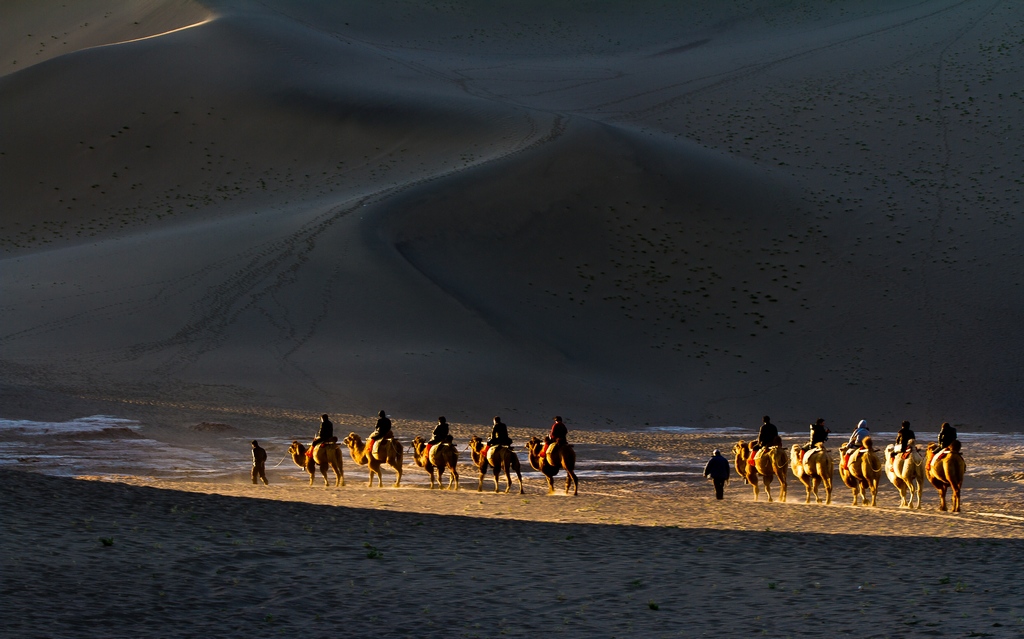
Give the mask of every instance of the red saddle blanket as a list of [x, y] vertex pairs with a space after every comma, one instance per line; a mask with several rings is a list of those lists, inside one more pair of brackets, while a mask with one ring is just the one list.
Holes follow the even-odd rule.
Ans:
[[756, 456], [758, 452], [761, 449], [756, 449], [751, 451], [748, 461], [748, 465], [751, 466], [755, 466], [755, 462]]

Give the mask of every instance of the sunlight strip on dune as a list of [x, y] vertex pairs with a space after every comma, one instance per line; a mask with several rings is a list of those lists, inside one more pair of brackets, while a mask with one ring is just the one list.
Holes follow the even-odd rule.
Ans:
[[159, 33], [147, 36], [126, 40], [108, 43], [94, 47], [96, 48], [121, 45], [162, 37], [179, 32], [201, 26], [214, 21], [220, 17], [216, 15], [212, 14], [203, 20], [198, 22]]

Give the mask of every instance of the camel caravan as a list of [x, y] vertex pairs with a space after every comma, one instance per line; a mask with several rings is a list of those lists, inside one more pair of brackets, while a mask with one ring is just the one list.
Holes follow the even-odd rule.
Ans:
[[[879, 487], [883, 473], [900, 493], [900, 508], [920, 509], [923, 486], [926, 481], [935, 487], [940, 497], [939, 510], [959, 512], [961, 489], [966, 467], [955, 429], [948, 423], [942, 423], [937, 441], [922, 450], [907, 420], [903, 422], [894, 443], [887, 445], [883, 451], [876, 449], [866, 421], [861, 420], [851, 437], [839, 447], [838, 461], [834, 459], [825, 445], [829, 432], [822, 418], [810, 426], [810, 441], [803, 445], [795, 444], [787, 451], [783, 446], [778, 431], [766, 415], [757, 438], [749, 442], [740, 439], [733, 447], [735, 471], [752, 488], [755, 502], [763, 488], [769, 502], [773, 501], [772, 484], [776, 479], [779, 484], [778, 500], [785, 502], [787, 489], [786, 468], [805, 486], [805, 503], [810, 503], [812, 495], [817, 503], [831, 504], [834, 468], [837, 463], [840, 480], [852, 491], [852, 504], [876, 506]], [[952, 494], [947, 505], [947, 491]], [[823, 488], [825, 495], [823, 500], [820, 492]]]
[[[294, 440], [287, 451], [294, 463], [308, 472], [313, 487], [318, 467], [324, 479], [324, 486], [329, 487], [328, 468], [333, 469], [337, 486], [345, 486], [341, 446], [346, 446], [353, 461], [369, 470], [369, 486], [383, 487], [383, 470], [387, 465], [397, 474], [393, 487], [400, 487], [403, 470], [404, 447], [394, 436], [391, 421], [381, 409], [374, 431], [364, 440], [353, 431], [339, 443], [328, 415], [322, 415], [319, 430], [308, 447]], [[516, 473], [520, 495], [524, 493], [521, 464], [505, 424], [495, 416], [491, 436], [488, 441], [473, 435], [467, 446], [473, 464], [479, 471], [477, 491], [482, 491], [484, 480], [489, 471], [493, 474], [494, 492], [499, 492], [501, 473], [505, 476], [505, 494], [512, 490], [511, 473]], [[441, 416], [429, 440], [417, 435], [411, 443], [414, 462], [428, 473], [432, 490], [436, 484], [439, 489], [459, 490], [458, 466], [460, 452], [454, 442], [446, 418]], [[549, 494], [554, 492], [554, 477], [562, 471], [566, 473], [566, 494], [578, 494], [578, 479], [575, 472], [575, 450], [567, 440], [568, 431], [560, 416], [556, 416], [548, 437], [532, 437], [527, 444], [531, 466], [547, 478]], [[264, 468], [266, 453], [260, 447], [254, 454], [253, 483], [260, 476], [266, 484]], [[447, 487], [442, 482], [444, 472], [450, 474]], [[253, 441], [255, 452], [258, 444]]]

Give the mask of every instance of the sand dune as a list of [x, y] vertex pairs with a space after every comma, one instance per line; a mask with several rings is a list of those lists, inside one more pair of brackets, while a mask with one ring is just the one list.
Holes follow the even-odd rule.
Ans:
[[45, 393], [128, 402], [185, 403], [218, 407], [226, 403], [318, 413], [325, 406], [362, 415], [381, 405], [419, 419], [443, 412], [478, 421], [502, 411], [526, 422], [570, 412], [578, 424], [745, 423], [768, 411], [784, 426], [801, 426], [820, 414], [839, 424], [954, 421], [964, 429], [1019, 429], [1021, 268], [1014, 242], [1019, 225], [1020, 10], [1005, 2], [731, 3], [601, 5], [583, 17], [568, 5], [500, 3], [89, 2], [63, 12], [46, 3], [9, 3], [4, 7], [0, 87], [0, 291], [0, 379], [26, 410]]

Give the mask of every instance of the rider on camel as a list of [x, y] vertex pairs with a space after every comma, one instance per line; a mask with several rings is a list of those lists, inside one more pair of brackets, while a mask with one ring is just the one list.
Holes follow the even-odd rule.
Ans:
[[448, 442], [450, 443], [452, 439], [449, 426], [444, 416], [440, 416], [438, 419], [438, 423], [432, 431], [431, 439], [426, 443], [425, 454], [429, 454], [431, 447], [441, 443]]
[[553, 445], [567, 445], [567, 428], [563, 422], [561, 416], [554, 416], [554, 421], [549, 435], [545, 439], [545, 443], [541, 453], [542, 458], [547, 452]]
[[948, 422], [944, 422], [941, 426], [938, 436], [938, 442], [940, 449], [951, 447], [957, 440], [957, 432], [955, 428], [951, 426]]
[[841, 467], [845, 469], [850, 456], [854, 452], [862, 447], [864, 438], [871, 436], [866, 420], [861, 419], [856, 428], [849, 438], [845, 451], [842, 457]]
[[491, 435], [482, 452], [483, 459], [485, 459], [490, 447], [495, 446], [507, 446], [511, 448], [513, 440], [509, 437], [507, 427], [498, 415], [493, 418], [493, 425]]
[[897, 453], [896, 446], [900, 447], [898, 452], [902, 454], [907, 452], [911, 441], [915, 439], [915, 435], [913, 430], [911, 430], [909, 421], [905, 420], [901, 423], [901, 426], [896, 435], [895, 445], [889, 458], [894, 458]]
[[333, 425], [326, 413], [321, 416], [321, 424], [317, 433], [311, 443], [306, 453], [307, 457], [312, 458], [314, 447], [321, 443], [327, 442], [334, 439], [333, 430]]
[[818, 418], [815, 423], [810, 425], [810, 440], [803, 448], [804, 451], [814, 448], [817, 444], [826, 442], [831, 431], [825, 425], [825, 420], [821, 418]]
[[388, 419], [384, 410], [378, 412], [378, 419], [375, 426], [375, 429], [369, 436], [368, 446], [371, 451], [375, 441], [389, 439], [393, 438], [392, 424], [390, 419]]
[[781, 441], [777, 427], [771, 423], [770, 417], [765, 415], [755, 443], [752, 447], [753, 449], [764, 448], [781, 445]]

